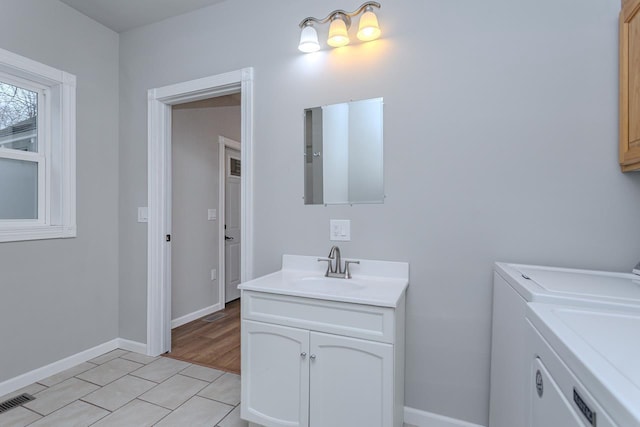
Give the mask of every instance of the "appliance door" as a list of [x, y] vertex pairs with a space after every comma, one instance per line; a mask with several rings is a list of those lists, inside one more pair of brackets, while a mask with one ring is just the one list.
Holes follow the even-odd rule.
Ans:
[[585, 427], [585, 425], [574, 410], [570, 402], [566, 400], [560, 389], [545, 367], [540, 358], [536, 357], [533, 362], [531, 375], [532, 379], [530, 382], [532, 389], [530, 394], [531, 398], [531, 410], [530, 427], [549, 427], [553, 426], [572, 427]]

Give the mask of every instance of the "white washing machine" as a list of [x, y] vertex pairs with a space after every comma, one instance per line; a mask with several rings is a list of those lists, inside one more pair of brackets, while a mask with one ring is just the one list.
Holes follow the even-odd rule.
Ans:
[[526, 409], [527, 427], [640, 427], [640, 313], [533, 303], [527, 309], [526, 350], [528, 354], [529, 372]]
[[526, 425], [526, 398], [529, 367], [529, 356], [526, 352], [525, 343], [525, 335], [527, 328], [526, 314], [527, 304], [531, 302], [559, 304], [569, 306], [602, 308], [640, 313], [640, 276], [630, 274], [500, 263], [496, 263], [494, 270], [493, 316], [492, 333], [490, 411], [489, 427], [520, 427]]

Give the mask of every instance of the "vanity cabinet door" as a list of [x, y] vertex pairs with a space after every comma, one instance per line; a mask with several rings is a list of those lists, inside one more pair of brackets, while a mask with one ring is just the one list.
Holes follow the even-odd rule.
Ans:
[[270, 324], [244, 320], [242, 324], [242, 393], [241, 414], [243, 419], [262, 425], [273, 427], [309, 427], [308, 403], [309, 399], [309, 331]]
[[394, 384], [393, 380], [394, 356], [393, 345], [320, 333], [310, 332], [310, 427], [352, 427], [356, 426], [379, 427], [393, 427], [393, 400]]
[[623, 172], [640, 170], [640, 0], [623, 0], [620, 18], [620, 137], [619, 155], [621, 167]]

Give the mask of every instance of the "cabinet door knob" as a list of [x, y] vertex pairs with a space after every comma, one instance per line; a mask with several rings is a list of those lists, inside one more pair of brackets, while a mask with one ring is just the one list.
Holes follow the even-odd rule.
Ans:
[[302, 352], [300, 355], [303, 359], [306, 358], [307, 354], [306, 352]]
[[311, 359], [315, 360], [316, 359], [316, 355], [315, 354], [311, 354], [310, 356], [310, 360]]

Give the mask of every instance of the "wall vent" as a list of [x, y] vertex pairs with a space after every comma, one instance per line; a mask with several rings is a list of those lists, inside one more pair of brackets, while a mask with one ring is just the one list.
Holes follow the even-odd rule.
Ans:
[[22, 405], [36, 398], [31, 395], [26, 393], [22, 394], [7, 400], [0, 402], [0, 413], [2, 413]]
[[226, 313], [216, 313], [212, 315], [203, 319], [202, 320], [206, 322], [210, 322], [211, 323], [226, 317], [227, 316]]

